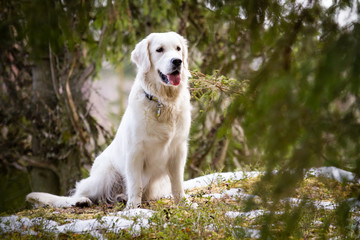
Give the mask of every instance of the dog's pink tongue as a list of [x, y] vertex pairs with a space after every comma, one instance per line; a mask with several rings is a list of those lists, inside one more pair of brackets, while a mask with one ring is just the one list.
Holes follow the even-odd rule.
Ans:
[[172, 85], [176, 86], [179, 85], [180, 81], [181, 81], [180, 74], [171, 74], [167, 75], [167, 76]]

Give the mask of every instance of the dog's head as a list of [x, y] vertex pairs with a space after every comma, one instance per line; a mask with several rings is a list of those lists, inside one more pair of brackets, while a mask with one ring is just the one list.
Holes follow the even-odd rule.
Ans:
[[169, 86], [178, 86], [183, 79], [191, 75], [188, 69], [187, 57], [188, 53], [187, 40], [175, 32], [168, 32], [166, 33], [153, 33], [149, 35], [143, 40], [137, 44], [131, 55], [131, 59], [137, 66], [141, 73], [147, 73], [151, 71], [156, 73], [158, 79], [161, 84]]

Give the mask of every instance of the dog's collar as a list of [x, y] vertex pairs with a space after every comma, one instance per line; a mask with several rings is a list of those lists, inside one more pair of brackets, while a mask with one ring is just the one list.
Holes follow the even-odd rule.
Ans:
[[155, 101], [157, 103], [157, 107], [156, 116], [159, 117], [160, 117], [161, 113], [161, 110], [164, 106], [161, 102], [157, 97], [150, 94], [145, 91], [144, 92], [146, 97], [151, 101]]

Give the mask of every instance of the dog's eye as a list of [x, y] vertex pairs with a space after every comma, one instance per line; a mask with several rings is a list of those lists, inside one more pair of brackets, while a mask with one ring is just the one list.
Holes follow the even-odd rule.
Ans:
[[158, 48], [156, 51], [159, 52], [159, 53], [164, 51], [163, 47]]
[[177, 47], [177, 51], [180, 51], [181, 49], [178, 45]]

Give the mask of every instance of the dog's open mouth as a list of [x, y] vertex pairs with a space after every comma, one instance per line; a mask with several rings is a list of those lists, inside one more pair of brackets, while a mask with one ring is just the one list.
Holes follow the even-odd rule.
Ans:
[[177, 70], [171, 73], [166, 75], [162, 73], [162, 72], [158, 70], [158, 72], [160, 76], [162, 81], [167, 84], [171, 84], [175, 86], [179, 85], [181, 80], [180, 74], [181, 73]]

